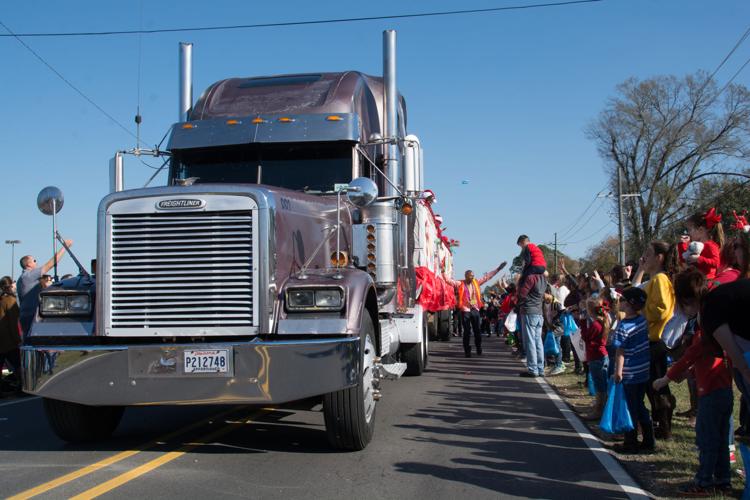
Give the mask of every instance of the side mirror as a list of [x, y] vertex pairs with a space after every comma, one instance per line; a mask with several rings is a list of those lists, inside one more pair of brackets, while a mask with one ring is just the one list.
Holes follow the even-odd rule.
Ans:
[[378, 198], [378, 188], [374, 181], [366, 177], [359, 177], [354, 179], [348, 184], [347, 197], [350, 202], [356, 206], [361, 207], [366, 207], [373, 203]]
[[44, 214], [50, 216], [57, 214], [62, 209], [64, 202], [63, 192], [58, 188], [54, 186], [48, 186], [40, 191], [37, 198], [37, 205], [40, 211]]

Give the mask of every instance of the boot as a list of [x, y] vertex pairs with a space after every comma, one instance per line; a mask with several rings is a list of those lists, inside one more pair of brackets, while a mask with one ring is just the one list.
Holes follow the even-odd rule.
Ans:
[[657, 438], [666, 440], [671, 438], [672, 417], [676, 404], [676, 400], [674, 396], [670, 394], [658, 395], [656, 398], [659, 409], [656, 414], [658, 427], [655, 434]]
[[639, 451], [637, 436], [637, 431], [633, 430], [625, 433], [624, 436], [624, 444], [617, 444], [613, 446], [613, 450], [618, 453], [623, 454], [637, 454]]
[[652, 423], [648, 422], [649, 423], [641, 423], [641, 427], [643, 436], [643, 440], [639, 447], [639, 453], [653, 453], [655, 450], [655, 446], [654, 431]]

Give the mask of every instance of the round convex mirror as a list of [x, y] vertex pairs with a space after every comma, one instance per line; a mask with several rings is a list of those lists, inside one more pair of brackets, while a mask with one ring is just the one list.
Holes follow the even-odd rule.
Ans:
[[58, 188], [54, 186], [49, 186], [42, 189], [39, 193], [37, 199], [37, 206], [41, 212], [47, 215], [52, 215], [60, 211], [64, 203], [64, 199], [62, 191]]
[[369, 205], [375, 201], [378, 195], [378, 188], [374, 181], [366, 177], [359, 177], [352, 180], [349, 184], [349, 189], [347, 192], [347, 197], [351, 203], [359, 207], [364, 207]]

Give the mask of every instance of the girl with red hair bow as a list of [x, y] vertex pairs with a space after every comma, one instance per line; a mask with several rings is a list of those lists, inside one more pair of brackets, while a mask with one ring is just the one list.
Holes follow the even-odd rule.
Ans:
[[723, 227], [721, 223], [722, 216], [717, 213], [715, 208], [710, 208], [705, 214], [697, 213], [691, 216], [687, 221], [687, 227], [691, 240], [702, 242], [704, 246], [700, 256], [688, 256], [687, 263], [695, 265], [706, 277], [709, 280], [714, 279], [717, 271], [721, 266], [720, 250], [724, 243], [724, 234]]

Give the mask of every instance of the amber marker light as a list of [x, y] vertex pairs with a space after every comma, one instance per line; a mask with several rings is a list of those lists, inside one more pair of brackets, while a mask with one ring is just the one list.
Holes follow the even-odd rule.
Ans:
[[278, 119], [279, 122], [284, 123], [290, 123], [295, 121], [295, 119], [288, 117], [282, 117]]
[[337, 267], [345, 267], [348, 263], [348, 255], [344, 252], [333, 252], [330, 257], [331, 264]]
[[326, 117], [327, 122], [328, 121], [332, 121], [334, 122], [343, 121], [343, 119], [341, 116], [335, 115], [330, 115]]
[[186, 123], [181, 126], [182, 129], [193, 129], [197, 127], [193, 124], [189, 123]]
[[263, 118], [257, 117], [250, 122], [253, 124], [261, 124], [266, 122]]
[[412, 205], [408, 203], [404, 203], [401, 208], [401, 213], [405, 215], [410, 215], [413, 211], [413, 207]]
[[227, 120], [226, 123], [228, 125], [236, 125], [241, 124], [241, 121], [234, 119], [229, 119], [231, 120]]

